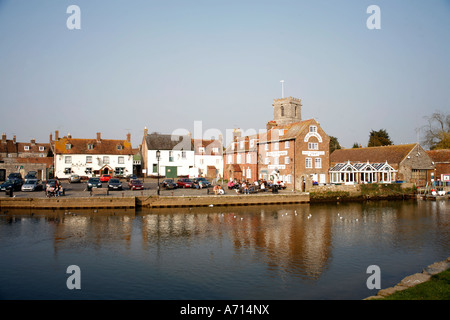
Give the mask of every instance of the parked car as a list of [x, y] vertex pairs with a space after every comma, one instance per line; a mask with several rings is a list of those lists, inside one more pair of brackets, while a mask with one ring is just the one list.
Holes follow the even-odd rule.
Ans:
[[165, 179], [160, 183], [160, 187], [166, 189], [176, 189], [178, 187], [177, 183], [175, 183], [173, 179]]
[[11, 173], [8, 175], [8, 179], [7, 180], [19, 179], [20, 181], [22, 178], [22, 177], [20, 173]]
[[80, 183], [81, 181], [81, 177], [78, 175], [72, 174], [74, 175], [71, 175], [69, 179], [69, 183]]
[[111, 190], [122, 190], [122, 184], [118, 178], [111, 178], [108, 182], [108, 189]]
[[22, 183], [19, 180], [15, 179], [9, 179], [0, 185], [0, 190], [2, 191], [11, 190], [11, 189], [16, 191], [21, 190]]
[[21, 191], [41, 191], [43, 190], [43, 186], [41, 182], [37, 179], [29, 179], [25, 181], [21, 188]]
[[127, 182], [129, 182], [130, 180], [134, 180], [139, 178], [134, 174], [130, 174], [126, 176]]
[[87, 190], [91, 190], [93, 188], [101, 188], [102, 186], [102, 182], [101, 184], [100, 178], [96, 177], [90, 177], [87, 183]]
[[25, 180], [32, 179], [38, 179], [36, 178], [37, 172], [35, 171], [29, 171], [25, 177]]
[[199, 185], [200, 183], [202, 184], [202, 188], [206, 188], [211, 187], [211, 184], [206, 178], [200, 177], [196, 178], [193, 180], [196, 181]]
[[130, 182], [128, 184], [130, 190], [144, 190], [144, 187], [141, 181], [137, 179], [132, 179], [134, 180], [130, 180]]
[[181, 178], [183, 179], [179, 179], [177, 182], [178, 187], [185, 188], [192, 188], [194, 184], [193, 181], [187, 178]]
[[104, 174], [100, 177], [100, 181], [103, 182], [107, 182], [112, 178], [110, 174]]

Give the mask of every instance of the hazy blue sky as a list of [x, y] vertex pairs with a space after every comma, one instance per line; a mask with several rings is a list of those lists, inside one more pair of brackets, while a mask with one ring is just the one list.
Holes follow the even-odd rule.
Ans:
[[[272, 99], [281, 97], [281, 80], [285, 80], [285, 95], [303, 99], [303, 119], [316, 118], [328, 134], [336, 136], [344, 147], [351, 147], [354, 141], [366, 145], [370, 130], [386, 129], [396, 144], [417, 142], [416, 129], [425, 123], [423, 117], [437, 110], [450, 111], [450, 0], [292, 1], [198, 1], [52, 0], [46, 1], [0, 0], [0, 130], [10, 137], [15, 134], [20, 142], [35, 138], [40, 142], [47, 142], [50, 133], [59, 130], [60, 134], [83, 138], [94, 137], [99, 130], [104, 138], [125, 138], [127, 132], [131, 133], [134, 146], [140, 144], [145, 126], [151, 131], [170, 133], [179, 128], [193, 130], [195, 121], [203, 121], [203, 130], [217, 128], [226, 136], [226, 129], [262, 130], [272, 117]], [[381, 8], [381, 30], [370, 30], [366, 27], [367, 7], [374, 4]], [[70, 16], [65, 9], [73, 3], [81, 8], [81, 30], [69, 30], [65, 23]]]

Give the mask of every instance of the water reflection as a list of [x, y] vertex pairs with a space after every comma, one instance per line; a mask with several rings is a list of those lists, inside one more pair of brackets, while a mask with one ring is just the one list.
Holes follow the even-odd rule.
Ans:
[[[34, 211], [12, 210], [0, 212], [0, 252], [12, 266], [26, 263], [26, 255], [20, 256], [20, 245], [28, 245], [39, 255], [47, 252], [50, 244], [56, 262], [59, 256], [82, 255], [88, 257], [95, 253], [106, 261], [92, 261], [86, 258], [86, 263], [98, 264], [105, 270], [127, 269], [129, 278], [120, 278], [124, 286], [134, 281], [140, 285], [131, 286], [147, 299], [150, 288], [135, 280], [152, 277], [152, 286], [165, 294], [165, 298], [181, 297], [191, 299], [204, 298], [204, 292], [208, 292], [208, 297], [244, 297], [274, 299], [311, 297], [326, 298], [338, 294], [348, 298], [370, 296], [365, 287], [365, 268], [371, 264], [381, 264], [392, 281], [396, 281], [400, 272], [408, 272], [407, 266], [412, 261], [421, 267], [448, 256], [450, 242], [449, 235], [450, 207], [448, 202], [406, 201], [279, 206], [145, 210], [137, 211], [127, 209], [115, 210]], [[9, 253], [8, 247], [17, 251], [17, 256]], [[193, 293], [192, 287], [198, 287], [198, 293]], [[315, 286], [315, 294], [307, 283]], [[340, 279], [345, 279], [345, 284], [340, 283]], [[202, 278], [202, 286], [197, 282]]]

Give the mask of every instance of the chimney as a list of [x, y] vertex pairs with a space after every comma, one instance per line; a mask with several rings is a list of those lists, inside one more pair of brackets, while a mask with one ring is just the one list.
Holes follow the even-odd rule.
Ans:
[[72, 138], [71, 134], [69, 132], [67, 137], [70, 138], [68, 139]]
[[144, 129], [144, 136], [145, 138], [148, 134], [148, 130], [146, 126]]
[[16, 144], [16, 135], [14, 135], [13, 138], [13, 143]]
[[101, 141], [101, 133], [99, 132], [97, 132], [97, 142], [100, 143]]
[[34, 138], [30, 140], [32, 146], [33, 144], [33, 147], [36, 143], [35, 142], [35, 138]]
[[2, 141], [5, 145], [6, 143], [6, 137], [7, 139], [6, 133], [3, 133], [2, 136]]
[[53, 138], [53, 136], [51, 132], [50, 135], [49, 139], [51, 139], [48, 141], [52, 142]]
[[128, 132], [126, 136], [127, 138], [127, 142], [131, 142], [131, 134], [129, 133]]
[[57, 130], [55, 130], [55, 141], [58, 141], [59, 139], [59, 131]]

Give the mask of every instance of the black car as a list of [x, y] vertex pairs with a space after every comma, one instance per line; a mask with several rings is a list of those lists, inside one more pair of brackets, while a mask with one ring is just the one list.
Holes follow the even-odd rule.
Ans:
[[160, 184], [161, 188], [168, 189], [174, 189], [178, 187], [177, 183], [173, 182], [175, 181], [171, 179], [164, 179]]
[[10, 173], [8, 176], [8, 180], [18, 179], [21, 180], [22, 178], [21, 174], [19, 173]]
[[91, 190], [93, 188], [101, 188], [102, 186], [102, 184], [99, 178], [95, 177], [91, 178], [90, 177], [87, 183], [87, 190]]
[[198, 184], [202, 183], [202, 188], [206, 188], [211, 187], [211, 183], [205, 178], [201, 177], [197, 178], [195, 178], [194, 181]]
[[2, 184], [0, 185], [0, 189], [1, 191], [12, 190], [10, 189], [17, 191], [21, 190], [22, 183], [17, 179], [9, 179]]
[[108, 182], [108, 189], [111, 190], [122, 190], [122, 184], [119, 179], [115, 178], [111, 178]]

